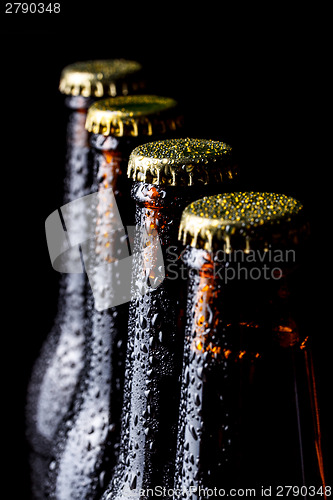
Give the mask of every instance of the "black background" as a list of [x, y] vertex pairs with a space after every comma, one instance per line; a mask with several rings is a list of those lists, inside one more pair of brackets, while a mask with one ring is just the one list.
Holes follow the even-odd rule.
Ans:
[[292, 12], [282, 6], [266, 9], [220, 2], [218, 7], [200, 4], [182, 9], [181, 4], [130, 5], [93, 2], [89, 4], [61, 2], [61, 15], [4, 15], [4, 1], [2, 5], [1, 109], [2, 129], [2, 247], [4, 251], [3, 320], [3, 415], [6, 420], [2, 429], [9, 443], [7, 464], [12, 475], [7, 479], [21, 498], [28, 498], [28, 489], [24, 434], [24, 407], [26, 386], [33, 361], [51, 325], [56, 305], [58, 275], [51, 267], [47, 250], [44, 227], [46, 217], [60, 205], [65, 148], [65, 118], [63, 98], [58, 91], [59, 77], [63, 66], [79, 60], [122, 57], [140, 61], [145, 68], [154, 93], [175, 97], [183, 107], [189, 136], [223, 139], [232, 144], [238, 155], [244, 185], [249, 189], [281, 192], [297, 197], [307, 209], [312, 229], [311, 256], [305, 266], [307, 294], [303, 312], [313, 333], [325, 449], [328, 460], [332, 460], [331, 408], [330, 401], [332, 396], [331, 307], [332, 291], [330, 213], [331, 155], [323, 154], [330, 144], [327, 82], [329, 62], [325, 24], [326, 12], [304, 10]]

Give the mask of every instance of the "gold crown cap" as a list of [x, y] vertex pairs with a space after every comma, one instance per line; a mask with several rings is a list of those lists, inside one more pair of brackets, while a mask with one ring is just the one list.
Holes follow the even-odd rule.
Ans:
[[250, 250], [252, 243], [261, 245], [264, 249], [268, 249], [269, 244], [276, 242], [292, 244], [298, 243], [300, 234], [307, 231], [304, 222], [299, 224], [299, 217], [303, 212], [303, 205], [294, 198], [281, 194], [262, 192], [236, 192], [210, 196], [197, 200], [186, 207], [182, 215], [179, 231], [179, 238], [185, 244], [210, 251], [217, 247], [222, 248], [228, 253], [237, 248], [241, 248], [246, 252]]
[[150, 135], [161, 131], [172, 130], [176, 130], [180, 123], [180, 118], [172, 111], [177, 107], [177, 103], [173, 98], [151, 95], [139, 95], [122, 96], [104, 99], [97, 101], [89, 108], [86, 121], [86, 128], [91, 132], [98, 134], [120, 136], [129, 135], [133, 136], [144, 135]]
[[92, 96], [97, 97], [102, 97], [105, 95], [115, 96], [121, 94], [126, 95], [129, 91], [129, 86], [134, 90], [140, 86], [142, 82], [136, 81], [132, 77], [138, 73], [142, 68], [141, 64], [135, 61], [120, 59], [112, 59], [108, 60], [93, 60], [76, 62], [65, 67], [62, 71], [60, 79], [59, 91], [67, 95], [88, 97]]
[[234, 178], [237, 172], [232, 162], [232, 147], [223, 142], [205, 139], [179, 138], [177, 139], [169, 139], [147, 143], [139, 146], [133, 150], [130, 156], [127, 173], [129, 177], [136, 181], [140, 181], [158, 185], [181, 186], [190, 186], [196, 184], [207, 184], [215, 182], [223, 182]]

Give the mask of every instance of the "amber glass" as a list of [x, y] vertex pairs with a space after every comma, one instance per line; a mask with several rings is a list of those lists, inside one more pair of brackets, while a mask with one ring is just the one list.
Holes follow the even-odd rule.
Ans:
[[302, 307], [302, 289], [305, 283], [301, 263], [304, 257], [297, 252], [290, 262], [268, 262], [268, 253], [265, 261], [248, 262], [245, 253], [229, 254], [187, 247], [183, 259], [188, 275], [186, 321], [175, 479], [174, 488], [186, 498], [204, 498], [202, 491], [216, 488], [227, 491], [231, 488], [255, 488], [258, 493], [262, 486], [286, 485], [325, 486], [324, 472], [315, 384], [315, 378], [309, 337]]

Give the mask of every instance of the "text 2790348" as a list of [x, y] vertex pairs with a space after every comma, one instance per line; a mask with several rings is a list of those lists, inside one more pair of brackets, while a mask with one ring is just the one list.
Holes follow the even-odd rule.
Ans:
[[45, 3], [41, 2], [35, 3], [25, 3], [14, 2], [12, 3], [5, 3], [5, 13], [8, 14], [59, 14], [61, 10], [61, 3]]

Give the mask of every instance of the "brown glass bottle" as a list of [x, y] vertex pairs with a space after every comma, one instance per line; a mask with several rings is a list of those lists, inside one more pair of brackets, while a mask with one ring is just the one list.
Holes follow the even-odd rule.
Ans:
[[234, 178], [235, 173], [232, 162], [231, 147], [221, 142], [196, 139], [172, 139], [145, 144], [136, 148], [130, 155], [128, 174], [133, 180], [132, 196], [136, 203], [136, 229], [132, 273], [132, 298], [129, 311], [128, 333], [121, 435], [121, 450], [112, 480], [102, 498], [106, 500], [124, 497], [141, 499], [149, 495], [142, 491], [157, 486], [172, 487], [179, 394], [179, 380], [181, 365], [182, 341], [181, 329], [177, 323], [181, 313], [179, 280], [168, 271], [168, 263], [177, 265], [177, 261], [168, 261], [170, 248], [173, 255], [179, 256], [180, 249], [177, 243], [177, 230], [182, 210], [189, 201], [219, 186], [220, 190]]
[[171, 131], [176, 134], [181, 122], [177, 105], [173, 99], [151, 95], [138, 95], [111, 98], [98, 101], [89, 108], [87, 119], [87, 129], [92, 132], [91, 140], [94, 168], [94, 188], [97, 192], [90, 207], [93, 238], [82, 249], [91, 288], [88, 294], [88, 316], [85, 331], [85, 350], [84, 365], [72, 407], [63, 419], [54, 447], [47, 488], [48, 497], [59, 500], [74, 499], [80, 500], [98, 498], [117, 456], [124, 367], [124, 348], [127, 336], [128, 303], [122, 294], [121, 281], [125, 280], [119, 267], [121, 259], [129, 260], [127, 236], [123, 224], [127, 225], [131, 219], [130, 191], [126, 174], [129, 151], [148, 137], [158, 137]]
[[[26, 414], [27, 418], [27, 434], [31, 447], [31, 466], [33, 497], [44, 498], [41, 488], [44, 483], [50, 457], [50, 450], [58, 426], [71, 404], [83, 365], [84, 351], [84, 328], [86, 309], [86, 292], [87, 280], [85, 274], [65, 271], [60, 275], [57, 311], [53, 326], [42, 347], [41, 352], [33, 368], [28, 389]], [[91, 192], [92, 175], [89, 157], [89, 133], [85, 127], [88, 107], [98, 98], [104, 95], [127, 92], [141, 88], [141, 65], [135, 61], [115, 60], [91, 61], [75, 63], [64, 68], [60, 80], [60, 90], [65, 96], [65, 102], [68, 112], [66, 157], [63, 199], [64, 205], [84, 196]], [[79, 240], [84, 240], [87, 236], [86, 214], [82, 213], [71, 227], [66, 227], [67, 231], [74, 233]]]
[[204, 498], [208, 491], [221, 491], [225, 495], [238, 488], [251, 488], [261, 495], [261, 488], [274, 488], [273, 495], [277, 493], [276, 487], [290, 485], [303, 487], [302, 494], [311, 486], [325, 490], [325, 483], [320, 438], [320, 426], [316, 410], [317, 402], [307, 387], [315, 387], [309, 359], [311, 355], [298, 304], [299, 278], [297, 268], [302, 260], [302, 247], [308, 231], [304, 218], [302, 205], [293, 198], [269, 193], [236, 193], [202, 199], [189, 205], [184, 212], [180, 227], [180, 234], [188, 245], [183, 257], [188, 273], [187, 308], [175, 481], [174, 488], [178, 497], [195, 499]]

